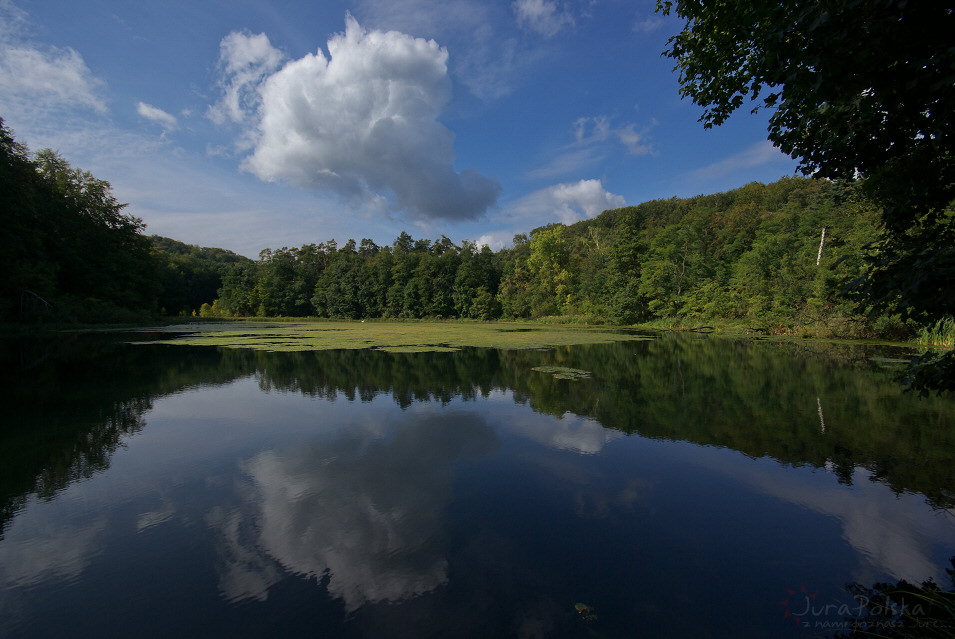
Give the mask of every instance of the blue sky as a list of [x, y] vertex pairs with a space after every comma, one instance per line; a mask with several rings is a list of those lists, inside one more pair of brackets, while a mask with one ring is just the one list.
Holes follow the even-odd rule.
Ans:
[[572, 223], [611, 208], [657, 199], [723, 191], [754, 181], [768, 182], [793, 173], [796, 163], [766, 142], [766, 114], [743, 110], [718, 129], [706, 130], [697, 122], [701, 109], [681, 97], [673, 62], [660, 54], [681, 23], [653, 13], [655, 0], [271, 0], [171, 0], [151, 3], [120, 0], [0, 0], [0, 117], [30, 149], [55, 148], [72, 164], [110, 182], [117, 197], [147, 223], [147, 231], [194, 244], [227, 248], [254, 258], [261, 249], [354, 238], [390, 244], [403, 229], [415, 237], [479, 241], [497, 249], [517, 234], [554, 221]]

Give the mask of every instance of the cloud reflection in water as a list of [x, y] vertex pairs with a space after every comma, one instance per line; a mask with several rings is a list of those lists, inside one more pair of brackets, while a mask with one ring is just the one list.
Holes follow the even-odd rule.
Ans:
[[335, 440], [261, 452], [241, 464], [245, 479], [239, 486], [241, 506], [232, 512], [214, 511], [208, 521], [221, 532], [221, 555], [225, 565], [219, 581], [223, 596], [229, 600], [267, 599], [268, 591], [286, 572], [326, 580], [329, 593], [343, 600], [349, 612], [367, 603], [400, 601], [435, 589], [447, 581], [446, 537], [442, 510], [452, 501], [455, 460], [473, 461], [496, 450], [498, 437], [483, 419], [473, 414], [452, 412], [397, 424], [386, 435], [376, 437], [360, 431], [342, 432]]

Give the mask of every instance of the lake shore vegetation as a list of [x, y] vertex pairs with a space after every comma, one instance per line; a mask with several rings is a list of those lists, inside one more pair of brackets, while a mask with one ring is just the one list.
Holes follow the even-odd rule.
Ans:
[[877, 309], [845, 295], [847, 285], [865, 273], [867, 252], [880, 235], [882, 211], [855, 182], [786, 176], [771, 184], [753, 183], [724, 193], [654, 201], [607, 211], [576, 224], [549, 224], [515, 236], [512, 245], [496, 250], [467, 241], [416, 239], [403, 231], [390, 245], [380, 246], [369, 238], [338, 244], [335, 240], [264, 250], [255, 261], [223, 249], [200, 247], [145, 233], [145, 225], [112, 196], [110, 184], [72, 166], [52, 150], [32, 154], [3, 127], [0, 167], [5, 194], [2, 213], [10, 231], [0, 244], [3, 263], [11, 267], [0, 292], [0, 320], [24, 323], [88, 323], [149, 322], [165, 317], [216, 319], [293, 317], [338, 320], [532, 320], [542, 325], [637, 326], [659, 329], [730, 331], [756, 335], [909, 341], [935, 352], [952, 348], [952, 318], [927, 323]]

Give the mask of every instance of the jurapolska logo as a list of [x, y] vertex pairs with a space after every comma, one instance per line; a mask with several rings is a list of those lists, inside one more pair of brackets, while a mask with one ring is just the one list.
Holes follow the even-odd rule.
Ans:
[[820, 629], [858, 629], [867, 630], [903, 627], [902, 617], [907, 617], [910, 624], [923, 627], [935, 627], [939, 625], [938, 621], [924, 618], [925, 612], [922, 602], [918, 601], [912, 605], [904, 599], [873, 601], [863, 595], [854, 595], [851, 602], [841, 602], [823, 603], [819, 598], [819, 589], [812, 592], [802, 583], [798, 589], [786, 589], [786, 597], [777, 603], [785, 608], [783, 620], [791, 619], [798, 627]]
[[787, 595], [779, 604], [785, 607], [784, 619], [792, 619], [797, 626], [801, 625], [803, 618], [812, 611], [812, 605], [818, 594], [818, 589], [814, 592], [810, 593], [803, 583], [798, 590], [786, 589]]

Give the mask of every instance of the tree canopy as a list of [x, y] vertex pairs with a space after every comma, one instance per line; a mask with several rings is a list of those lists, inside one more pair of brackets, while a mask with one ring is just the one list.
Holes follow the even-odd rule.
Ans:
[[0, 317], [21, 317], [37, 314], [87, 321], [114, 319], [130, 319], [153, 306], [156, 288], [154, 264], [150, 255], [150, 242], [142, 233], [144, 226], [141, 220], [125, 213], [125, 206], [113, 197], [110, 184], [70, 165], [55, 151], [44, 149], [31, 156], [26, 147], [16, 141], [0, 120], [0, 220], [4, 231], [0, 245], [0, 263], [10, 270], [0, 281]]
[[[728, 192], [685, 199], [659, 200], [604, 212], [595, 218], [570, 225], [552, 224], [516, 236], [512, 247], [495, 252], [466, 241], [459, 247], [444, 237], [434, 242], [403, 233], [390, 245], [379, 247], [370, 239], [340, 245], [333, 241], [263, 251], [256, 264], [235, 264], [224, 276], [217, 309], [224, 314], [275, 316], [320, 316], [338, 318], [520, 318], [558, 316], [567, 321], [630, 323], [673, 317], [688, 322], [737, 319], [771, 332], [801, 332], [809, 326], [824, 326], [823, 335], [904, 335], [918, 329], [884, 316], [873, 322], [858, 317], [855, 303], [836, 296], [842, 281], [858, 276], [863, 246], [876, 237], [877, 212], [854, 189], [837, 182], [792, 177], [768, 185], [753, 183]], [[824, 248], [820, 255], [820, 234], [826, 228]]]
[[241, 263], [253, 264], [251, 260], [222, 249], [194, 247], [168, 238], [144, 236], [145, 223], [125, 212], [125, 206], [114, 197], [110, 183], [72, 166], [54, 150], [44, 149], [31, 154], [0, 121], [0, 220], [4, 231], [0, 238], [0, 261], [5, 271], [0, 280], [0, 319], [81, 321], [88, 322], [145, 320], [154, 313], [189, 314], [215, 299], [229, 265]]
[[[784, 3], [732, 0], [717, 2], [658, 0], [658, 12], [675, 13], [686, 21], [683, 30], [671, 38], [665, 54], [677, 61], [682, 94], [704, 108], [701, 120], [705, 127], [719, 126], [748, 100], [755, 103], [753, 110], [771, 108], [768, 139], [800, 162], [803, 172], [819, 177], [861, 181], [865, 195], [882, 208], [882, 234], [870, 247], [868, 267], [849, 290], [875, 312], [895, 312], [922, 322], [938, 322], [951, 315], [955, 304], [955, 222], [948, 207], [955, 196], [955, 47], [950, 46], [955, 28], [955, 9], [950, 2], [918, 2], [907, 0], [796, 0]], [[916, 386], [952, 390], [955, 386], [955, 356], [949, 354], [917, 372]]]
[[[902, 227], [924, 212], [945, 207], [955, 196], [955, 137], [951, 131], [955, 113], [955, 50], [950, 43], [955, 28], [955, 9], [950, 3], [901, 0], [796, 0], [784, 3], [726, 0], [719, 2], [677, 1], [676, 14], [687, 21], [683, 31], [671, 38], [665, 54], [677, 61], [682, 93], [704, 108], [701, 120], [707, 128], [722, 124], [747, 98], [773, 110], [768, 137], [785, 152], [800, 160], [805, 172], [833, 179], [866, 178], [867, 188], [882, 204], [895, 204], [888, 222]], [[660, 1], [658, 8], [668, 14], [674, 2]]]

